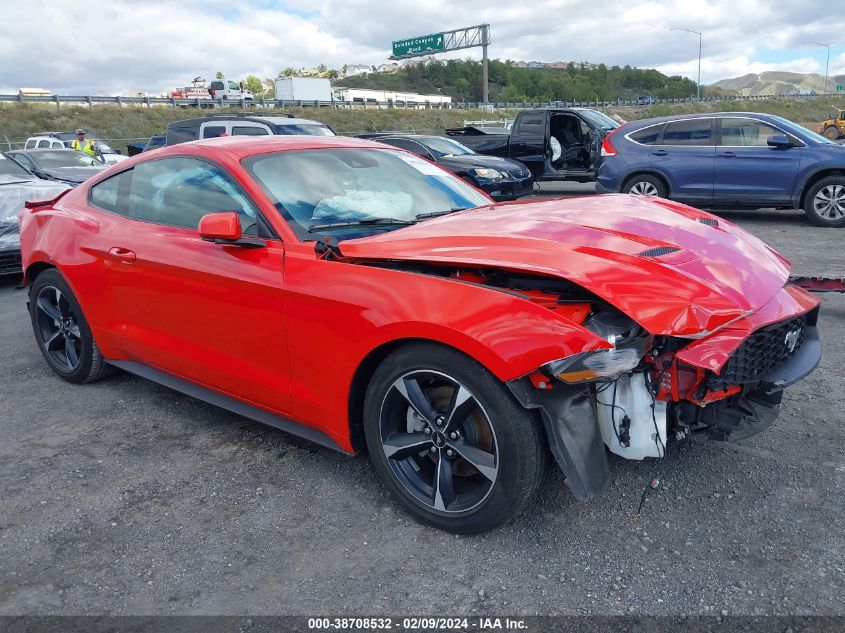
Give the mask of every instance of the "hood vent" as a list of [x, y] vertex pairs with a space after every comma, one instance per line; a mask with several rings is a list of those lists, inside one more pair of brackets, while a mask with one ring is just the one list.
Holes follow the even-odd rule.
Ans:
[[659, 257], [674, 253], [681, 249], [674, 247], [656, 247], [642, 252], [638, 253], [638, 256], [643, 257]]
[[703, 217], [698, 219], [698, 221], [703, 224], [713, 227], [715, 227], [719, 226], [719, 224], [717, 220], [709, 218], [705, 218]]

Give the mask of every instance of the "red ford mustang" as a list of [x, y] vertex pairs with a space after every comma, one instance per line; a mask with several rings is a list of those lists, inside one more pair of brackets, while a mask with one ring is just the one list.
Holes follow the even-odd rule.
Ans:
[[478, 532], [498, 525], [518, 514], [541, 482], [550, 455], [563, 470], [568, 487], [582, 501], [602, 492], [609, 480], [606, 449], [630, 459], [664, 456], [666, 441], [700, 431], [715, 439], [736, 440], [766, 428], [775, 418], [783, 389], [810, 373], [820, 361], [816, 298], [787, 282], [790, 263], [748, 233], [712, 215], [670, 201], [618, 196], [497, 204], [453, 175], [411, 154], [373, 142], [336, 137], [230, 138], [178, 145], [124, 161], [51, 202], [31, 203], [21, 217], [21, 243], [32, 325], [44, 358], [58, 375], [71, 382], [93, 381], [118, 367], [346, 453], [367, 450], [386, 486], [411, 513], [435, 526], [457, 532]]

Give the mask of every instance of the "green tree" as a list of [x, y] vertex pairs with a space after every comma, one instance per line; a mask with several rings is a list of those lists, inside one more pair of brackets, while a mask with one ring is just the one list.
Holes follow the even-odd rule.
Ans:
[[253, 93], [256, 97], [263, 95], [264, 87], [260, 78], [254, 75], [249, 75], [243, 83], [246, 89]]
[[216, 80], [223, 80], [224, 78], [224, 73], [223, 75], [222, 71], [217, 71], [215, 75]]

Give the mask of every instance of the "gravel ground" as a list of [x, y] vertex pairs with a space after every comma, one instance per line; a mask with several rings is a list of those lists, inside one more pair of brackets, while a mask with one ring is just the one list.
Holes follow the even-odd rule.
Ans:
[[[781, 416], [773, 428], [741, 443], [729, 445], [698, 440], [672, 445], [660, 468], [661, 488], [650, 493], [642, 515], [634, 513], [655, 464], [611, 459], [612, 487], [600, 497], [582, 505], [570, 496], [555, 468], [535, 501], [517, 521], [486, 535], [458, 538], [415, 523], [390, 499], [365, 458], [347, 458], [126, 374], [86, 387], [66, 384], [49, 372], [34, 343], [24, 306], [25, 295], [10, 282], [0, 285], [0, 438], [0, 614], [442, 614], [701, 614], [706, 615], [845, 614], [845, 533], [842, 529], [845, 471], [842, 399], [845, 358], [845, 295], [824, 294], [820, 326], [826, 350], [821, 368], [786, 394]], [[791, 258], [797, 274], [845, 275], [842, 247], [844, 232], [810, 227], [797, 212], [725, 212]]]

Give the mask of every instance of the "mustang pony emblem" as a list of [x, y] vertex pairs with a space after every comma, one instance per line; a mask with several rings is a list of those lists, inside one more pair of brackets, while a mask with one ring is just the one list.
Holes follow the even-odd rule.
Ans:
[[798, 329], [794, 329], [787, 332], [784, 343], [791, 354], [795, 349], [798, 343], [800, 332]]

